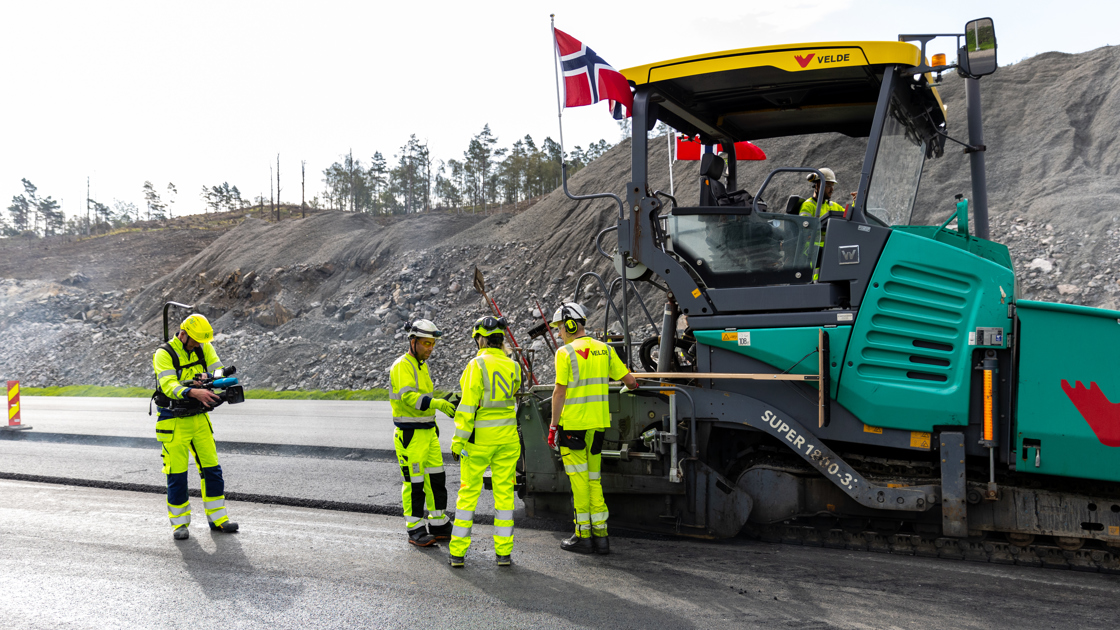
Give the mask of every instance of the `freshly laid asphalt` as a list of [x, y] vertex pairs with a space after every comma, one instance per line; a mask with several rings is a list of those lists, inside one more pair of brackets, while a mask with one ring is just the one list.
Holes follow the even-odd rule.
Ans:
[[[220, 441], [343, 448], [393, 450], [393, 426], [389, 402], [285, 400], [250, 400], [240, 404], [219, 406], [211, 415], [216, 440]], [[154, 438], [154, 416], [148, 416], [149, 400], [133, 398], [84, 398], [23, 396], [21, 403], [23, 422], [38, 433]], [[454, 422], [436, 412], [444, 452], [450, 453], [450, 437], [454, 432]]]
[[[446, 545], [421, 550], [405, 544], [399, 510], [399, 475], [391, 457], [391, 427], [385, 403], [257, 401], [218, 410], [213, 416], [232, 517], [243, 526], [237, 535], [211, 534], [205, 527], [199, 499], [191, 499], [197, 513], [190, 540], [173, 542], [165, 515], [158, 446], [146, 446], [152, 425], [136, 399], [55, 399], [24, 397], [24, 420], [38, 437], [0, 435], [0, 513], [0, 628], [200, 627], [247, 628], [449, 627], [666, 628], [750, 627], [845, 628], [1112, 628], [1119, 617], [1120, 576], [760, 543], [746, 539], [712, 542], [614, 532], [611, 556], [586, 557], [560, 552], [558, 542], [568, 534], [565, 524], [525, 518], [519, 508], [513, 568], [496, 568], [489, 536], [490, 493], [484, 491], [467, 568], [453, 571], [446, 563]], [[365, 450], [350, 460], [334, 451], [262, 449], [265, 444]], [[300, 498], [333, 500], [332, 509], [295, 508]], [[449, 490], [454, 501], [458, 467], [448, 464]], [[445, 449], [451, 432], [441, 429]]]

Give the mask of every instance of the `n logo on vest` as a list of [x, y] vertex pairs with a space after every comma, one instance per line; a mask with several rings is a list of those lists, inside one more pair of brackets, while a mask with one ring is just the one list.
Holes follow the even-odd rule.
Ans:
[[514, 394], [511, 384], [507, 381], [501, 373], [495, 371], [493, 374], [493, 380], [495, 387], [503, 393], [507, 399], [512, 399]]

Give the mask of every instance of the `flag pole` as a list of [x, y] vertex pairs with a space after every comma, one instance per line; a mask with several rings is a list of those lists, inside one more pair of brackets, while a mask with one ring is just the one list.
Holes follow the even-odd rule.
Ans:
[[677, 133], [670, 127], [667, 134], [668, 141], [669, 163], [670, 189], [670, 195], [675, 195], [674, 188], [673, 170], [674, 160], [674, 141]]
[[557, 98], [558, 121], [561, 153], [560, 160], [563, 171], [565, 166], [564, 153], [564, 143], [562, 125], [562, 109], [560, 90], [559, 65], [559, 52], [555, 32], [555, 14], [550, 14], [550, 28], [552, 36], [552, 42], [554, 61], [555, 83]]

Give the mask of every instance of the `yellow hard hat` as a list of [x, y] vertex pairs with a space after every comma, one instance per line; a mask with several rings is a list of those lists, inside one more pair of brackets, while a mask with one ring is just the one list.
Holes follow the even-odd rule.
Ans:
[[192, 339], [199, 343], [208, 343], [212, 341], [214, 337], [213, 328], [205, 316], [196, 313], [189, 316], [181, 323], [180, 328], [186, 332]]

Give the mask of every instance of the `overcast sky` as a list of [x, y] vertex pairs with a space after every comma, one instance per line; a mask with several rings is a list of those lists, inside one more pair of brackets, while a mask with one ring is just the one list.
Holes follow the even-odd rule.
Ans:
[[[200, 186], [230, 182], [248, 199], [268, 192], [269, 168], [280, 154], [282, 200], [298, 203], [300, 161], [306, 161], [308, 199], [322, 191], [322, 170], [349, 150], [365, 164], [376, 150], [390, 159], [412, 132], [428, 142], [435, 159], [460, 158], [471, 136], [488, 123], [502, 147], [529, 133], [539, 143], [546, 136], [558, 137], [549, 13], [557, 13], [557, 27], [583, 41], [617, 69], [698, 53], [777, 43], [853, 40], [894, 40], [899, 33], [961, 32], [969, 18], [993, 17], [1003, 66], [1051, 50], [1074, 53], [1119, 43], [1120, 2], [1007, 2], [802, 0], [715, 2], [430, 2], [236, 1], [218, 2], [21, 2], [13, 0], [0, 5], [0, 79], [4, 92], [0, 112], [0, 208], [6, 208], [26, 177], [45, 195], [63, 200], [68, 215], [83, 210], [88, 175], [94, 199], [110, 204], [117, 198], [143, 206], [141, 186], [148, 179], [161, 191], [171, 182], [179, 188], [175, 214], [201, 211]], [[604, 102], [564, 112], [566, 148], [621, 135]], [[928, 51], [952, 54], [950, 40]]]

